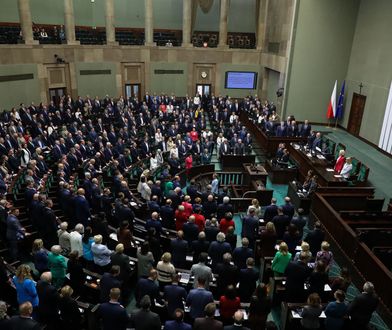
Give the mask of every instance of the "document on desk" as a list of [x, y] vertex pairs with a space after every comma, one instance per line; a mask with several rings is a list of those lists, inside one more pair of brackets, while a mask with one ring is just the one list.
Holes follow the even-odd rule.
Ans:
[[332, 291], [331, 287], [327, 284], [325, 284], [324, 289], [324, 291]]
[[325, 160], [326, 158], [325, 157], [321, 155], [317, 155], [317, 158], [321, 160]]
[[307, 157], [311, 158], [312, 157], [311, 153], [307, 153], [307, 155], [306, 153]]
[[302, 318], [300, 314], [295, 310], [292, 310], [291, 313], [293, 318], [300, 319]]
[[342, 176], [340, 175], [334, 175], [335, 178], [342, 178]]
[[188, 273], [180, 273], [180, 280], [179, 282], [184, 284], [188, 284], [190, 279], [190, 274]]
[[295, 150], [299, 150], [300, 148], [301, 147], [297, 144], [293, 144]]
[[330, 168], [326, 168], [326, 171], [330, 172], [334, 172], [334, 169]]

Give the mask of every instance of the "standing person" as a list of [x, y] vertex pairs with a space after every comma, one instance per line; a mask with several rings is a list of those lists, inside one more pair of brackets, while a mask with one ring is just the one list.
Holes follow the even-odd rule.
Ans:
[[164, 299], [167, 304], [167, 310], [169, 318], [175, 318], [176, 311], [183, 308], [183, 301], [186, 301], [187, 296], [187, 292], [184, 287], [178, 285], [181, 276], [178, 274], [174, 274], [172, 277], [172, 284], [164, 286]]
[[259, 278], [259, 272], [254, 268], [255, 262], [253, 258], [248, 258], [246, 261], [246, 268], [240, 270], [239, 277], [239, 295], [242, 302], [249, 302], [253, 293], [256, 288], [256, 283]]
[[252, 330], [264, 330], [264, 326], [265, 326], [268, 315], [271, 309], [271, 302], [267, 295], [267, 288], [264, 283], [260, 283], [253, 294], [250, 301], [249, 312], [249, 325]]
[[319, 317], [322, 313], [321, 300], [318, 294], [316, 293], [311, 293], [307, 299], [307, 303], [304, 307], [301, 313], [301, 318], [302, 316], [301, 323], [303, 329], [319, 329], [320, 327]]
[[[200, 276], [197, 281], [198, 285], [197, 288], [190, 290], [186, 300], [186, 305], [190, 307], [190, 318], [194, 319], [202, 317], [205, 309], [208, 304], [214, 302], [213, 296], [211, 292], [205, 289], [206, 280]], [[215, 309], [211, 316], [213, 317], [215, 313]], [[213, 304], [214, 308], [215, 308], [215, 304]]]
[[72, 298], [73, 290], [70, 286], [67, 285], [62, 288], [60, 292], [59, 307], [61, 318], [62, 330], [70, 330], [68, 329], [77, 330], [81, 330], [81, 316], [78, 305], [75, 299]]
[[325, 330], [339, 330], [343, 328], [344, 324], [344, 317], [347, 312], [347, 306], [344, 301], [345, 301], [345, 293], [341, 290], [337, 290], [334, 294], [335, 301], [329, 303], [326, 308], [325, 311], [326, 318], [325, 323]]
[[101, 303], [97, 311], [98, 313], [98, 317], [102, 319], [103, 326], [103, 330], [126, 330], [127, 327], [130, 320], [129, 316], [125, 308], [119, 303], [119, 299], [121, 295], [121, 292], [119, 288], [112, 288], [110, 291], [110, 301], [105, 303]]
[[151, 306], [151, 301], [150, 296], [146, 295], [141, 298], [140, 304], [140, 309], [131, 315], [131, 322], [135, 330], [161, 330], [161, 322], [158, 314], [155, 313], [150, 310]]
[[186, 323], [183, 321], [184, 317], [184, 313], [183, 309], [179, 308], [177, 308], [174, 312], [173, 316], [173, 320], [166, 321], [163, 330], [191, 330], [192, 328], [191, 324]]
[[214, 318], [216, 310], [216, 304], [212, 302], [207, 304], [203, 310], [205, 317], [201, 316], [196, 319], [193, 325], [193, 329], [196, 330], [203, 330], [207, 329], [212, 330], [223, 330], [223, 326], [222, 322], [217, 320]]
[[226, 290], [225, 294], [220, 297], [220, 313], [222, 320], [225, 325], [231, 324], [234, 314], [239, 308], [240, 310], [240, 298], [236, 295], [236, 291], [233, 285], [229, 285]]
[[248, 328], [243, 326], [242, 323], [244, 319], [244, 312], [243, 312], [240, 310], [239, 310], [235, 312], [233, 317], [234, 321], [234, 324], [232, 325], [228, 325], [224, 327], [224, 330], [251, 330]]
[[281, 242], [279, 246], [279, 251], [277, 251], [274, 258], [272, 262], [272, 269], [274, 272], [276, 277], [277, 276], [283, 276], [288, 265], [291, 259], [292, 255], [288, 250], [288, 246], [285, 242]]
[[17, 300], [19, 305], [20, 305], [26, 302], [31, 302], [32, 308], [37, 309], [39, 302], [39, 300], [36, 288], [36, 284], [33, 280], [31, 274], [31, 270], [29, 266], [25, 264], [21, 264], [17, 269], [15, 275], [12, 279], [13, 284], [15, 285], [17, 296]]
[[192, 154], [190, 154], [186, 157], [185, 162], [186, 174], [188, 181], [190, 178], [189, 179], [190, 171], [193, 165], [193, 161]]
[[67, 263], [66, 259], [61, 254], [61, 248], [59, 245], [56, 245], [52, 246], [51, 251], [48, 256], [48, 269], [49, 267], [51, 274], [52, 272], [52, 278], [53, 284], [57, 289], [61, 287], [64, 282], [65, 276], [66, 275]]
[[161, 289], [166, 285], [171, 283], [172, 279], [172, 276], [176, 274], [175, 268], [173, 264], [171, 262], [172, 257], [171, 253], [167, 252], [165, 252], [162, 256], [160, 261], [158, 263], [156, 269], [158, 273], [158, 281], [160, 285]]
[[26, 234], [24, 229], [21, 225], [18, 218], [19, 214], [19, 209], [15, 208], [10, 211], [6, 221], [7, 225], [6, 237], [9, 244], [11, 261], [15, 261], [18, 257], [18, 241], [23, 240]]
[[211, 184], [211, 193], [216, 196], [217, 194], [218, 196], [219, 188], [219, 181], [218, 176], [215, 172], [213, 175], [213, 178]]
[[35, 239], [33, 243], [32, 252], [32, 253], [34, 260], [34, 265], [36, 269], [40, 274], [47, 270], [48, 270], [48, 251], [43, 247], [43, 243], [42, 239]]
[[376, 295], [374, 289], [374, 285], [370, 282], [365, 282], [363, 288], [363, 292], [354, 298], [354, 299], [348, 307], [348, 313], [351, 318], [351, 329], [367, 329], [368, 324], [370, 321], [372, 314], [376, 309], [379, 303], [379, 299]]
[[83, 260], [86, 268], [87, 268], [91, 270], [93, 269], [94, 262], [93, 261], [93, 254], [91, 250], [92, 245], [94, 241], [93, 237], [92, 236], [92, 231], [91, 227], [86, 227], [84, 233], [83, 238], [82, 236]]
[[46, 329], [50, 330], [54, 330], [58, 324], [59, 318], [59, 310], [58, 305], [59, 299], [59, 295], [55, 287], [51, 284], [52, 280], [52, 274], [49, 272], [43, 272], [37, 284], [37, 291], [39, 299], [38, 316], [39, 322], [46, 325]]
[[95, 265], [99, 273], [103, 273], [106, 271], [110, 270], [111, 262], [110, 256], [112, 255], [113, 251], [112, 251], [105, 245], [101, 243], [103, 239], [102, 235], [95, 235], [94, 238], [94, 242], [91, 247], [91, 250], [93, 254], [94, 262]]
[[30, 301], [26, 301], [19, 306], [19, 314], [18, 316], [14, 316], [9, 320], [7, 321], [6, 325], [6, 329], [13, 330], [39, 330], [43, 329], [40, 324], [39, 324], [34, 320], [32, 319], [33, 311], [33, 306]]
[[150, 249], [149, 243], [145, 241], [142, 244], [137, 250], [137, 259], [138, 261], [137, 266], [138, 278], [142, 277], [146, 278], [149, 276], [150, 272], [153, 267], [155, 261], [152, 253]]

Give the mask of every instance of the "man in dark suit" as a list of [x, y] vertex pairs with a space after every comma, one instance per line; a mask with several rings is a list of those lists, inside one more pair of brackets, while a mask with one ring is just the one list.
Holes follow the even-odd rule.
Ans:
[[131, 315], [131, 322], [135, 330], [161, 330], [161, 322], [158, 314], [154, 313], [150, 311], [151, 301], [150, 297], [147, 295], [142, 297], [140, 304], [141, 309]]
[[[190, 318], [195, 319], [202, 317], [204, 313], [206, 306], [211, 303], [215, 307], [214, 300], [213, 296], [211, 292], [205, 289], [206, 278], [198, 277], [197, 288], [190, 290], [186, 300], [186, 305], [190, 307]], [[215, 309], [214, 311], [211, 316], [215, 315]], [[204, 327], [199, 328], [204, 330]]]
[[271, 199], [271, 204], [266, 207], [264, 214], [264, 221], [266, 222], [270, 222], [277, 214], [278, 216], [278, 207], [276, 204], [277, 200], [274, 198]]
[[124, 330], [127, 328], [129, 321], [130, 323], [130, 318], [125, 308], [119, 303], [119, 299], [121, 295], [121, 292], [119, 288], [112, 288], [110, 291], [110, 302], [102, 303], [99, 307], [97, 311], [97, 316], [102, 319], [103, 326], [103, 330], [114, 330], [112, 329]]
[[304, 240], [306, 242], [310, 245], [310, 252], [311, 250], [313, 256], [315, 256], [320, 249], [321, 247], [321, 243], [324, 241], [325, 237], [325, 233], [321, 228], [321, 224], [318, 220], [314, 225], [314, 229], [309, 231]]
[[208, 252], [209, 244], [211, 243], [206, 240], [206, 235], [204, 231], [203, 231], [198, 234], [198, 239], [192, 242], [191, 247], [191, 248], [193, 252], [193, 259], [194, 261], [198, 260], [200, 254], [204, 252], [206, 253]]
[[107, 272], [103, 274], [101, 279], [100, 282], [100, 299], [101, 303], [110, 301], [109, 300], [110, 290], [113, 288], [119, 288], [121, 287], [121, 283], [119, 279], [120, 271], [120, 267], [117, 265], [113, 265], [110, 270], [110, 272]]
[[242, 227], [242, 231], [241, 235], [244, 239], [245, 236], [249, 241], [248, 244], [250, 245], [249, 246], [253, 247], [255, 242], [255, 239], [258, 233], [259, 224], [259, 220], [257, 216], [255, 214], [255, 209], [251, 207], [249, 211], [249, 214], [247, 215], [243, 218]]
[[272, 220], [275, 226], [277, 237], [278, 239], [282, 239], [284, 234], [287, 229], [288, 225], [290, 224], [290, 220], [288, 216], [283, 213], [283, 209], [280, 207], [278, 207], [278, 215], [275, 216]]
[[285, 272], [286, 278], [286, 301], [295, 302], [299, 303], [305, 301], [305, 293], [304, 284], [307, 279], [310, 275], [313, 270], [307, 266], [308, 260], [309, 262], [306, 252], [301, 252], [298, 261], [293, 261], [289, 262]]
[[85, 197], [85, 191], [83, 188], [79, 188], [77, 192], [77, 195], [74, 200], [74, 204], [76, 223], [80, 223], [84, 225], [85, 227], [89, 225], [88, 224], [91, 214], [90, 215], [90, 210], [89, 203]]
[[217, 211], [217, 204], [215, 200], [214, 201], [214, 197], [211, 193], [207, 196], [207, 200], [203, 203], [203, 213], [206, 218], [209, 219], [213, 216], [212, 215], [216, 213]]
[[234, 155], [244, 156], [245, 154], [245, 146], [242, 141], [243, 140], [239, 139], [238, 140], [234, 147]]
[[19, 315], [13, 317], [5, 322], [5, 329], [10, 330], [41, 330], [44, 328], [38, 323], [32, 319], [33, 308], [31, 303], [29, 302], [23, 302], [19, 307]]
[[184, 287], [178, 285], [179, 279], [180, 279], [180, 275], [178, 274], [174, 274], [172, 278], [172, 284], [168, 285], [165, 285], [164, 290], [164, 294], [163, 298], [167, 304], [167, 310], [169, 318], [175, 317], [175, 311], [178, 309], [182, 309], [183, 307], [183, 301], [186, 301], [187, 293], [187, 292]]
[[311, 129], [311, 125], [310, 125], [308, 120], [305, 120], [303, 125], [301, 127], [300, 135], [303, 137], [308, 137], [310, 135]]
[[284, 214], [288, 216], [290, 221], [291, 221], [292, 218], [294, 214], [295, 210], [295, 208], [291, 202], [291, 198], [286, 196], [285, 199], [285, 204], [281, 206], [282, 209]]
[[161, 207], [160, 214], [162, 219], [162, 223], [163, 227], [170, 229], [174, 229], [175, 228], [175, 224], [174, 215], [175, 212], [172, 206], [172, 202], [171, 199], [167, 199], [166, 202], [166, 204]]
[[223, 325], [221, 321], [215, 320], [214, 317], [216, 309], [216, 305], [212, 302], [210, 303], [209, 303], [205, 306], [204, 311], [205, 317], [200, 317], [196, 318], [194, 323], [193, 326], [193, 330], [203, 330], [207, 329], [212, 330], [221, 330], [223, 329]]
[[46, 325], [46, 329], [51, 330], [56, 329], [57, 324], [59, 320], [59, 309], [58, 305], [59, 301], [59, 295], [55, 287], [51, 284], [52, 278], [52, 274], [49, 272], [43, 272], [37, 284], [37, 292], [39, 300], [38, 313], [38, 318], [39, 322]]
[[223, 197], [223, 203], [219, 204], [217, 208], [217, 217], [218, 221], [224, 217], [226, 213], [230, 213], [229, 212], [233, 214], [234, 211], [233, 208], [232, 204], [230, 204], [230, 199], [228, 196], [224, 196], [226, 197]]
[[233, 252], [233, 259], [234, 263], [238, 268], [239, 269], [244, 269], [246, 266], [246, 262], [248, 258], [253, 258], [254, 254], [253, 249], [249, 248], [249, 242], [248, 238], [244, 237], [243, 239], [242, 237], [242, 246], [240, 247], [235, 248]]
[[186, 266], [186, 258], [188, 247], [188, 243], [184, 238], [184, 232], [181, 230], [177, 232], [177, 237], [171, 240], [170, 244], [171, 248], [172, 256], [172, 262], [175, 267], [180, 268], [185, 268]]
[[351, 318], [351, 329], [368, 329], [368, 324], [370, 321], [372, 314], [376, 309], [379, 303], [379, 299], [376, 295], [374, 291], [374, 285], [370, 282], [366, 282], [363, 287], [363, 291], [360, 295], [356, 296], [348, 307], [348, 313]]
[[211, 258], [213, 271], [214, 269], [215, 271], [216, 266], [223, 261], [223, 255], [226, 253], [231, 253], [232, 249], [230, 244], [227, 242], [225, 242], [225, 234], [221, 232], [220, 231], [217, 235], [216, 240], [211, 243], [209, 247], [208, 254]]
[[183, 225], [184, 238], [188, 243], [189, 246], [193, 241], [197, 239], [199, 231], [199, 228], [195, 222], [195, 216], [193, 215], [189, 217], [188, 222]]
[[174, 320], [170, 320], [165, 322], [164, 330], [191, 330], [192, 328], [191, 324], [186, 323], [183, 321], [184, 317], [184, 312], [182, 308], [177, 308], [174, 312], [173, 316]]
[[294, 224], [297, 228], [301, 238], [303, 235], [303, 229], [307, 223], [308, 221], [308, 217], [304, 215], [304, 210], [303, 208], [299, 208], [297, 211], [297, 215], [294, 215], [291, 221], [291, 224]]
[[319, 132], [317, 132], [314, 140], [312, 144], [312, 150], [315, 151], [317, 147], [318, 148], [320, 149], [322, 148], [322, 144], [321, 133]]
[[232, 325], [228, 325], [224, 327], [224, 330], [251, 330], [248, 328], [243, 326], [242, 323], [244, 319], [244, 314], [241, 310], [237, 310], [239, 311], [236, 311], [233, 317], [234, 321], [234, 324]]
[[215, 269], [215, 273], [218, 275], [217, 286], [217, 290], [219, 295], [223, 295], [229, 285], [233, 285], [235, 287], [238, 282], [238, 274], [239, 274], [237, 266], [231, 264], [232, 260], [232, 256], [230, 253], [226, 253], [223, 255], [223, 259], [221, 263], [218, 263]]
[[254, 258], [248, 258], [246, 261], [246, 268], [240, 270], [239, 277], [239, 290], [238, 292], [242, 303], [243, 302], [249, 302], [256, 288], [256, 283], [259, 278], [259, 274], [254, 267], [255, 263]]
[[154, 299], [157, 299], [159, 295], [159, 288], [157, 284], [154, 282], [157, 280], [157, 276], [158, 276], [156, 269], [152, 269], [151, 268], [150, 273], [148, 278], [140, 278], [136, 286], [135, 295], [137, 306], [141, 306], [141, 299], [146, 295], [150, 297], [150, 301], [154, 303]]

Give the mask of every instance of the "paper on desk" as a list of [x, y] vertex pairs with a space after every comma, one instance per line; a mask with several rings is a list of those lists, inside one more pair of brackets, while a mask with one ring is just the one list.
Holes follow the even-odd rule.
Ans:
[[189, 283], [190, 275], [189, 273], [180, 273], [180, 280], [179, 282], [184, 284], [188, 284]]
[[186, 261], [189, 262], [193, 262], [193, 256], [191, 255], [187, 255], [186, 257]]
[[330, 168], [326, 168], [326, 171], [330, 172], [334, 172], [334, 169]]
[[335, 178], [342, 178], [342, 176], [340, 175], [334, 175]]
[[332, 291], [331, 287], [327, 284], [325, 284], [324, 289], [324, 291]]
[[325, 157], [321, 155], [317, 155], [317, 158], [321, 160], [324, 160], [325, 158]]
[[307, 157], [311, 158], [312, 157], [311, 153], [307, 153], [307, 155], [306, 153]]

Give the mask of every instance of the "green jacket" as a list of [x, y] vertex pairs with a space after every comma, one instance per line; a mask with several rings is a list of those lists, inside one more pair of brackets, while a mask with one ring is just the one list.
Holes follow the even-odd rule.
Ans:
[[63, 255], [57, 255], [50, 252], [48, 255], [48, 268], [50, 269], [53, 278], [62, 278], [66, 276], [67, 262]]
[[288, 264], [290, 261], [292, 256], [290, 252], [287, 253], [287, 255], [283, 255], [279, 250], [278, 252], [276, 252], [275, 256], [272, 262], [272, 270], [279, 273], [284, 273]]

